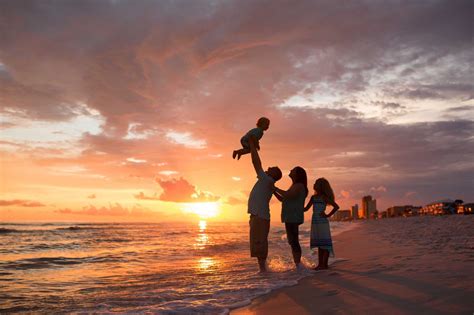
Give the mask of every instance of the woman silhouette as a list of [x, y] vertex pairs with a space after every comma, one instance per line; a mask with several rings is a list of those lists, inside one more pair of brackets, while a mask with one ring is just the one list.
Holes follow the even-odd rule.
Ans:
[[294, 263], [298, 269], [301, 259], [302, 252], [299, 242], [299, 225], [304, 222], [304, 204], [307, 194], [308, 196], [307, 179], [306, 171], [302, 167], [296, 166], [290, 171], [289, 176], [292, 180], [292, 184], [288, 190], [283, 190], [276, 187], [275, 188], [274, 194], [278, 200], [282, 202], [281, 220], [285, 225], [288, 243], [291, 246]]

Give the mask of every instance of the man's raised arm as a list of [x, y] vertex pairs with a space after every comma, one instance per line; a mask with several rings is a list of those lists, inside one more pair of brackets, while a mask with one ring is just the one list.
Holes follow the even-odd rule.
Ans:
[[254, 167], [257, 174], [257, 176], [262, 169], [262, 166], [260, 158], [257, 150], [255, 141], [256, 141], [254, 137], [250, 137], [249, 142], [251, 155], [252, 159], [252, 163]]

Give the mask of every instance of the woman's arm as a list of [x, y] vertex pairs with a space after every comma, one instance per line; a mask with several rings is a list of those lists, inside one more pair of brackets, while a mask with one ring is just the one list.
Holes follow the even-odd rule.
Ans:
[[297, 197], [303, 188], [304, 190], [303, 184], [299, 183], [295, 183], [297, 184], [294, 184], [286, 191], [279, 188], [275, 187], [275, 191], [281, 195], [284, 199]]
[[308, 211], [311, 207], [313, 203], [313, 197], [311, 196], [307, 204], [304, 209], [304, 212]]
[[283, 201], [283, 197], [275, 190], [273, 193], [274, 196], [281, 202]]
[[339, 208], [339, 205], [334, 201], [328, 201], [328, 204], [332, 206], [333, 206], [333, 208], [330, 212], [329, 214], [324, 214], [324, 217], [328, 218], [332, 216]]

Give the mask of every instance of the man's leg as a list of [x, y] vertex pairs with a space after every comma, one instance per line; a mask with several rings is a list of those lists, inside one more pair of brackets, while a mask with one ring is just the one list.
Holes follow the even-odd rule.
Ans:
[[251, 257], [257, 257], [260, 271], [266, 271], [266, 260], [268, 253], [268, 236], [270, 224], [270, 221], [257, 217], [259, 216], [251, 215], [250, 220], [250, 243]]

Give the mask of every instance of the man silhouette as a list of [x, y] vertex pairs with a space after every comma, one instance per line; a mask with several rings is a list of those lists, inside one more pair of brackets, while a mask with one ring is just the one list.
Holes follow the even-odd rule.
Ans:
[[252, 161], [257, 177], [257, 182], [255, 183], [249, 196], [248, 205], [248, 212], [250, 215], [250, 247], [251, 257], [257, 257], [259, 266], [261, 272], [266, 271], [266, 261], [268, 254], [268, 237], [270, 226], [270, 211], [269, 204], [273, 191], [273, 184], [282, 177], [282, 171], [277, 167], [269, 167], [266, 172], [263, 170], [261, 161], [258, 153], [255, 139], [251, 138], [249, 142]]

